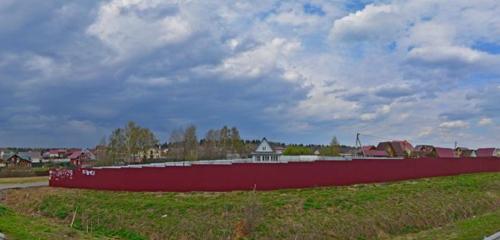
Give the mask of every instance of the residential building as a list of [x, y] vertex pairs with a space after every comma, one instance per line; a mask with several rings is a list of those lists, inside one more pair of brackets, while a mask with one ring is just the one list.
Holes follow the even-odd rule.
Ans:
[[42, 161], [42, 155], [40, 151], [35, 151], [29, 150], [31, 151], [23, 152], [19, 152], [20, 155], [28, 156], [30, 159], [32, 163], [41, 163]]
[[27, 156], [23, 154], [18, 154], [16, 153], [9, 156], [5, 159], [5, 165], [10, 168], [13, 167], [24, 167], [28, 168], [31, 167], [31, 159]]
[[436, 157], [435, 153], [435, 149], [434, 146], [430, 145], [417, 145], [412, 153], [412, 157], [418, 158], [419, 157]]
[[476, 151], [474, 150], [463, 147], [459, 147], [455, 148], [455, 156], [458, 157], [476, 157]]
[[456, 156], [454, 150], [450, 148], [447, 148], [435, 147], [433, 151], [434, 151], [433, 155], [439, 158], [455, 158]]
[[413, 146], [407, 141], [405, 140], [403, 141], [394, 141], [380, 142], [377, 147], [377, 150], [387, 152], [388, 156], [393, 157], [407, 157], [411, 156], [411, 155], [414, 150]]
[[383, 150], [378, 150], [375, 146], [371, 145], [367, 146], [363, 146], [361, 150], [362, 152], [362, 156], [369, 157], [387, 157], [389, 156], [387, 152]]
[[96, 159], [94, 154], [90, 151], [86, 150], [78, 150], [80, 151], [75, 151], [70, 155], [68, 157], [71, 163], [76, 166], [84, 166], [93, 165], [92, 162]]
[[279, 160], [281, 155], [282, 155], [282, 149], [281, 152], [276, 152], [271, 146], [271, 145], [266, 138], [263, 138], [261, 142], [254, 152], [250, 155], [252, 155], [252, 160], [255, 161], [277, 161]]
[[476, 152], [477, 157], [500, 157], [500, 149], [496, 148], [478, 148]]

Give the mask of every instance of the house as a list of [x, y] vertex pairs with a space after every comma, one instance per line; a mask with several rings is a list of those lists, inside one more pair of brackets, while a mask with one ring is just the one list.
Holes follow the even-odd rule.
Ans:
[[476, 152], [474, 150], [463, 147], [458, 147], [454, 149], [455, 153], [455, 156], [458, 157], [476, 157]]
[[48, 158], [52, 159], [59, 158], [65, 158], [66, 156], [66, 150], [60, 149], [53, 149], [48, 151], [44, 153], [43, 154], [43, 158]]
[[436, 147], [434, 149], [434, 155], [439, 158], [455, 158], [456, 155], [455, 154], [454, 150], [450, 148], [446, 148]]
[[16, 153], [9, 156], [7, 157], [5, 161], [6, 167], [10, 168], [13, 167], [17, 167], [30, 168], [31, 166], [31, 159], [27, 156], [23, 154], [23, 155]]
[[368, 157], [389, 157], [388, 153], [387, 152], [382, 150], [378, 150], [375, 146], [371, 145], [367, 146], [363, 146], [361, 149], [362, 153], [363, 156]]
[[413, 146], [407, 141], [405, 140], [403, 141], [392, 141], [382, 142], [378, 144], [377, 149], [377, 150], [381, 151], [385, 151], [391, 157], [409, 157], [414, 150]]
[[19, 152], [20, 155], [28, 156], [30, 159], [32, 163], [40, 163], [42, 160], [42, 155], [40, 151], [30, 151], [32, 150], [25, 152]]
[[480, 148], [476, 150], [476, 153], [477, 157], [500, 157], [500, 149], [496, 148]]
[[4, 159], [0, 158], [0, 168], [2, 168], [6, 167], [6, 161]]
[[268, 142], [266, 138], [263, 138], [260, 144], [252, 154], [252, 160], [255, 161], [279, 161], [281, 154], [282, 156], [282, 152], [276, 152], [271, 146], [269, 142]]
[[313, 153], [315, 155], [320, 155], [321, 154], [320, 149], [315, 149]]
[[79, 151], [75, 151], [71, 153], [68, 157], [71, 163], [76, 166], [91, 165], [91, 162], [95, 160], [96, 159], [94, 154], [91, 152], [87, 150], [81, 150]]
[[162, 154], [162, 152], [160, 148], [158, 147], [153, 147], [148, 149], [144, 152], [139, 153], [139, 157], [143, 159], [157, 159], [161, 158]]
[[435, 149], [434, 146], [430, 145], [417, 145], [412, 153], [412, 157], [417, 157], [415, 158], [422, 157], [436, 157], [435, 153]]

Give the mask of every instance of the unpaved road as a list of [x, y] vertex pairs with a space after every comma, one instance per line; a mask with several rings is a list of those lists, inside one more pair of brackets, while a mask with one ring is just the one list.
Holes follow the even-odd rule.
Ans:
[[45, 181], [41, 182], [34, 182], [28, 183], [10, 184], [0, 184], [0, 191], [10, 189], [28, 188], [37, 187], [43, 187], [48, 186], [48, 181]]

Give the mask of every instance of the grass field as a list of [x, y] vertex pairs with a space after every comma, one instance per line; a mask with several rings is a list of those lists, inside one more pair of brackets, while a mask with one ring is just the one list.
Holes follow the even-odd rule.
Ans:
[[5, 178], [0, 178], [0, 184], [12, 184], [38, 182], [48, 181], [48, 176], [38, 176], [36, 177], [23, 177]]
[[[23, 239], [22, 234], [35, 234], [42, 232], [40, 239], [97, 238], [142, 239], [351, 239], [479, 239], [500, 230], [500, 174], [478, 174], [428, 179], [387, 184], [375, 184], [339, 187], [270, 191], [266, 192], [193, 193], [147, 193], [105, 192], [86, 190], [41, 188], [9, 191], [4, 193], [0, 215], [0, 229], [13, 239]], [[18, 224], [12, 224], [11, 218], [18, 222], [28, 221], [38, 228], [23, 228]]]

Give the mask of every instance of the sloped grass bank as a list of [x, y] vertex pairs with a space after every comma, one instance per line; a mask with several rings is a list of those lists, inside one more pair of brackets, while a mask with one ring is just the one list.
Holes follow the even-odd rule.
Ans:
[[476, 216], [469, 219], [459, 221], [447, 226], [420, 232], [415, 234], [410, 234], [396, 238], [396, 240], [433, 240], [437, 239], [460, 240], [482, 239], [495, 233], [500, 231], [500, 210], [480, 216]]
[[41, 217], [33, 216], [27, 216], [18, 214], [4, 206], [0, 205], [0, 232], [5, 233], [9, 240], [41, 239], [53, 239], [57, 240], [72, 239], [108, 239], [103, 236], [93, 236], [57, 223]]
[[[497, 212], [500, 207], [500, 173], [489, 173], [436, 178], [385, 184], [374, 184], [339, 187], [270, 191], [266, 192], [192, 193], [140, 193], [44, 188], [8, 191], [3, 201], [8, 207], [24, 215], [41, 216], [62, 223], [67, 226], [73, 221], [73, 227], [82, 232], [91, 232], [100, 236], [116, 237], [126, 239], [232, 239], [237, 238], [260, 239], [389, 239], [397, 237], [419, 239], [419, 233], [438, 234], [448, 226], [458, 224], [465, 220]], [[471, 239], [482, 239], [494, 226], [471, 233]], [[468, 228], [478, 227], [473, 224]]]

